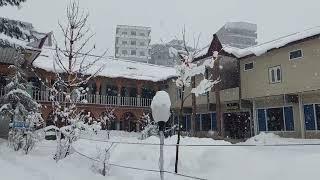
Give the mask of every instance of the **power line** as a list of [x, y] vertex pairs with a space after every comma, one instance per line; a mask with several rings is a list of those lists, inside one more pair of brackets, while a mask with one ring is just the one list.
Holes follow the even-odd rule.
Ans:
[[[296, 146], [320, 146], [320, 143], [309, 144], [307, 143], [293, 143], [291, 144], [165, 144], [162, 146], [175, 146], [194, 147], [277, 147]], [[161, 145], [160, 144], [154, 143], [142, 143], [130, 142], [112, 141], [100, 140], [85, 138], [80, 138], [82, 139], [91, 141], [102, 142], [118, 144], [138, 145], [157, 146]]]
[[[157, 170], [153, 169], [149, 169], [133, 167], [129, 166], [121, 165], [112, 163], [108, 163], [108, 165], [121, 168], [131, 169], [136, 170], [149, 172], [153, 172], [160, 173], [161, 171]], [[178, 173], [176, 173], [168, 171], [162, 171], [163, 172], [169, 174], [175, 175], [177, 176], [186, 177], [192, 179], [203, 180], [207, 180], [207, 179], [191, 176]], [[75, 152], [80, 155], [86, 158], [96, 162], [103, 162], [99, 160], [86, 155], [78, 151], [74, 148], [73, 147], [74, 152]]]

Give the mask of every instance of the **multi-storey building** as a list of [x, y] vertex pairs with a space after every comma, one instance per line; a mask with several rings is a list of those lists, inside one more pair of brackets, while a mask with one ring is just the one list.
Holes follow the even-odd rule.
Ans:
[[218, 36], [222, 44], [234, 47], [241, 48], [245, 48], [256, 45], [257, 43], [256, 38], [257, 40], [257, 25], [255, 24], [244, 22], [228, 22], [216, 33]]
[[151, 34], [151, 28], [149, 27], [137, 26], [119, 25], [116, 27], [115, 48], [115, 56], [116, 58], [127, 59], [135, 61], [144, 62], [148, 63], [151, 57], [150, 56], [150, 51], [151, 47], [150, 45], [151, 37], [150, 32]]
[[[170, 42], [163, 44], [155, 44], [151, 45], [151, 59], [149, 62], [149, 63], [154, 64], [168, 66], [174, 66], [176, 62], [175, 61], [177, 57], [175, 57], [171, 54], [170, 53], [170, 48], [173, 48], [177, 50], [182, 50], [184, 49], [184, 45], [182, 40], [171, 40]], [[192, 50], [192, 48], [190, 47], [186, 47], [190, 50]]]
[[239, 58], [240, 63], [241, 85], [241, 98], [248, 101], [252, 104], [254, 129], [256, 135], [260, 132], [273, 132], [282, 136], [291, 137], [309, 138], [320, 137], [320, 91], [319, 61], [320, 51], [320, 28], [316, 27], [300, 32], [296, 33], [244, 50], [237, 51], [233, 50], [234, 54]]
[[[220, 99], [224, 122], [225, 135], [231, 138], [242, 139], [250, 137], [252, 133], [250, 130], [250, 109], [245, 109], [240, 107], [241, 100], [240, 99], [240, 74], [238, 70], [238, 63], [237, 58], [230, 54], [223, 52], [221, 43], [216, 35], [215, 35], [208, 49], [200, 56], [195, 59], [199, 65], [212, 58], [213, 51], [219, 51], [221, 57], [220, 66], [223, 67], [220, 71], [219, 75], [221, 82], [209, 92], [196, 97], [196, 108], [195, 129], [197, 136], [216, 136], [216, 133], [208, 133], [209, 131], [214, 132], [218, 130], [217, 113], [217, 99], [215, 89], [219, 86]], [[184, 104], [184, 117], [181, 121], [179, 118], [179, 112], [181, 101], [181, 90], [172, 81], [168, 81], [168, 87], [167, 91], [169, 92], [172, 104], [173, 116], [173, 122], [177, 123], [179, 119], [182, 124], [182, 129], [188, 132], [191, 128], [192, 99], [189, 95], [191, 92], [191, 87], [187, 87], [184, 92], [186, 97]], [[214, 75], [215, 69], [207, 68], [205, 76], [212, 79], [218, 77]], [[196, 87], [203, 78], [203, 75], [197, 75], [195, 79]]]

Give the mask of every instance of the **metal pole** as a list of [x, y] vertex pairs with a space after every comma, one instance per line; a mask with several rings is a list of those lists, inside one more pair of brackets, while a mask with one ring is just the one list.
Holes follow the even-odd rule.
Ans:
[[163, 165], [164, 167], [163, 152], [164, 139], [164, 135], [163, 131], [160, 131], [160, 156], [159, 160], [160, 176], [161, 180], [164, 180], [164, 169]]

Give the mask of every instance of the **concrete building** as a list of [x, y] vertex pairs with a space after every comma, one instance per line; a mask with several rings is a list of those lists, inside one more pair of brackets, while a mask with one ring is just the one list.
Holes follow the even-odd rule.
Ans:
[[[238, 70], [238, 62], [236, 57], [222, 51], [220, 54], [222, 58], [220, 65], [223, 67], [220, 72], [220, 76], [221, 82], [219, 83], [220, 89], [220, 97], [223, 111], [225, 134], [227, 137], [237, 139], [244, 139], [252, 136], [250, 129], [250, 109], [240, 109], [240, 74]], [[216, 117], [216, 98], [214, 88], [210, 92], [196, 97], [196, 117], [195, 128], [197, 136], [203, 137], [207, 136], [209, 137], [216, 136], [216, 133], [207, 133], [210, 131], [212, 132], [217, 131], [218, 125]], [[177, 88], [174, 81], [167, 81], [168, 87], [167, 91], [169, 92], [172, 104], [173, 116], [173, 123], [177, 124], [179, 117], [178, 117], [181, 101], [181, 89]], [[184, 106], [184, 119], [181, 120], [183, 130], [190, 131], [191, 127], [192, 99], [189, 95], [191, 91], [191, 87], [185, 88], [185, 96], [189, 96], [185, 99]], [[212, 58], [213, 51], [219, 51], [223, 48], [216, 35], [215, 35], [210, 46], [204, 54], [196, 58], [197, 63], [200, 64], [207, 60]], [[213, 78], [214, 69], [207, 68], [207, 76]], [[203, 78], [203, 75], [196, 75], [196, 87]]]
[[151, 59], [150, 55], [150, 53], [151, 45], [150, 47], [151, 37], [151, 28], [149, 27], [137, 26], [119, 25], [116, 27], [115, 48], [115, 57], [118, 58], [125, 59], [129, 59], [135, 61], [149, 63], [147, 62]]
[[[178, 40], [174, 39], [175, 40], [172, 40], [167, 43], [159, 44], [155, 44], [151, 45], [151, 59], [149, 62], [149, 63], [154, 64], [166, 66], [174, 66], [175, 64], [176, 57], [173, 57], [171, 53], [170, 55], [170, 48], [173, 48], [177, 50], [182, 50], [184, 49], [184, 45], [182, 40]], [[191, 47], [186, 47], [191, 50], [193, 49]]]
[[219, 39], [222, 44], [234, 47], [241, 48], [245, 48], [256, 45], [257, 43], [256, 38], [257, 40], [257, 25], [255, 24], [244, 22], [227, 22], [216, 34], [218, 35]]

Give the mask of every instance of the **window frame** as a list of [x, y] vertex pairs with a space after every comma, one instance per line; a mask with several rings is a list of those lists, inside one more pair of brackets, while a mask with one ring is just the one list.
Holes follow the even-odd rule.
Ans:
[[147, 54], [143, 51], [140, 51], [139, 54], [139, 56], [145, 57], [146, 55]]
[[[126, 50], [121, 50], [121, 54], [124, 55], [128, 55], [128, 51]], [[125, 52], [127, 53], [124, 53]]]
[[[270, 84], [274, 84], [281, 83], [282, 81], [282, 73], [283, 75], [281, 65], [277, 65], [275, 66], [269, 67], [268, 70], [268, 76], [269, 82]], [[272, 78], [272, 70], [274, 70], [274, 76], [275, 80], [273, 83]], [[280, 80], [278, 80], [278, 77], [277, 70], [280, 70]]]
[[146, 46], [146, 43], [145, 42], [141, 42], [140, 41], [139, 46]]
[[[291, 107], [293, 111], [293, 119], [294, 117], [294, 109], [293, 105], [289, 105], [285, 106], [275, 106], [259, 108], [256, 108], [256, 117], [258, 117], [258, 110], [263, 110], [265, 115], [265, 124], [266, 130], [264, 131], [260, 131], [260, 129], [258, 129], [258, 132], [295, 132], [295, 128], [296, 126], [294, 118], [293, 121], [293, 128], [294, 126], [293, 130], [287, 130], [286, 122], [285, 109], [287, 107], [287, 108]], [[284, 127], [283, 126], [284, 130], [282, 131], [269, 131], [268, 122], [267, 108], [268, 109], [274, 109], [276, 108], [282, 108], [283, 123]], [[259, 124], [258, 119], [256, 119], [257, 127], [259, 127]]]
[[[289, 51], [288, 55], [289, 57], [289, 61], [297, 60], [298, 59], [302, 59], [304, 55], [302, 49], [298, 49], [290, 51]], [[291, 58], [291, 53], [296, 52], [297, 51], [301, 51], [301, 57]]]
[[[317, 127], [320, 126], [320, 125], [317, 121], [316, 106], [316, 105], [320, 105], [320, 101], [319, 103], [309, 103], [303, 104], [303, 108], [308, 105], [312, 105], [313, 109], [314, 119], [314, 123], [315, 129], [313, 130], [307, 130], [307, 128], [304, 129], [307, 131], [312, 132], [320, 132], [320, 128]], [[306, 123], [305, 116], [306, 118], [304, 111], [303, 114], [304, 112], [303, 116], [304, 114], [304, 120], [303, 118], [304, 123], [305, 123]], [[304, 124], [305, 127], [307, 126]]]
[[[137, 55], [137, 51], [135, 50], [130, 50], [130, 55], [135, 56]], [[133, 52], [134, 52], [134, 53], [133, 54]]]
[[[254, 70], [254, 61], [250, 61], [252, 62], [245, 63], [243, 69], [244, 67], [244, 71], [250, 71]], [[246, 69], [246, 65], [248, 64], [252, 64], [252, 68], [250, 69]]]
[[137, 43], [136, 40], [131, 40], [130, 43], [130, 45], [135, 46], [136, 46]]

